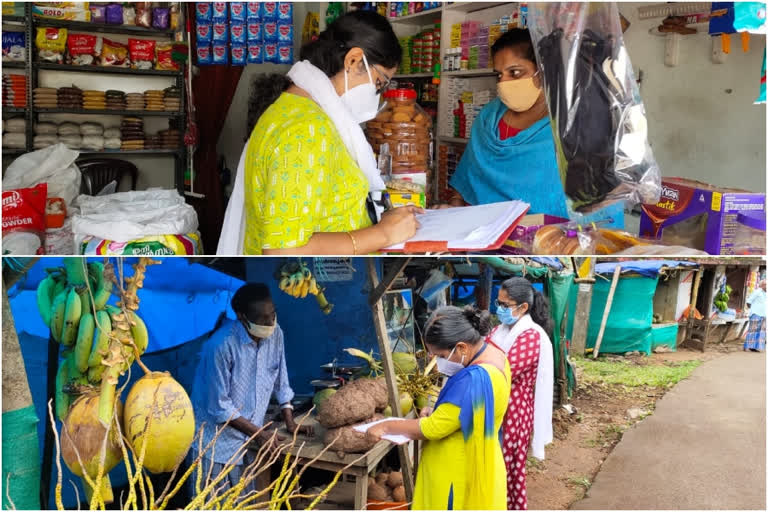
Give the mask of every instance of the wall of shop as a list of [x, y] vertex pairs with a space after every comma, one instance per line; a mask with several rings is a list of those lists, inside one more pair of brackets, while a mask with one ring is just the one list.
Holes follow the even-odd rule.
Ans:
[[705, 25], [699, 25], [700, 34], [683, 37], [680, 46], [680, 58], [678, 67], [667, 67], [664, 63], [665, 38], [651, 35], [648, 31], [661, 23], [661, 19], [642, 20], [638, 18], [637, 8], [647, 3], [623, 3], [618, 6], [621, 12], [632, 24], [624, 35], [635, 72], [642, 70], [643, 75], [640, 90], [647, 109], [650, 141], [664, 176], [683, 176], [722, 186], [729, 186], [764, 192], [766, 188], [766, 105], [753, 105], [759, 93], [760, 75], [766, 36], [751, 35], [750, 53], [742, 53], [739, 35], [733, 36], [731, 53], [723, 64], [714, 64], [711, 59], [712, 42]]
[[[732, 43], [733, 50], [724, 64], [713, 64], [710, 56], [712, 43], [705, 26], [700, 26], [701, 33], [683, 38], [680, 47], [680, 64], [672, 69], [664, 65], [665, 39], [647, 33], [650, 29], [661, 23], [661, 19], [639, 20], [637, 10], [643, 3], [625, 3], [620, 5], [620, 12], [632, 23], [624, 37], [636, 72], [642, 71], [641, 93], [647, 108], [650, 140], [663, 175], [693, 178], [713, 184], [762, 191], [766, 188], [765, 168], [766, 154], [766, 110], [764, 105], [753, 105], [758, 93], [765, 37], [753, 35], [749, 54], [742, 53], [738, 36]], [[245, 139], [248, 96], [252, 78], [260, 73], [287, 72], [289, 66], [268, 65], [246, 66], [217, 146], [232, 170], [236, 169]], [[294, 11], [297, 56], [305, 16], [308, 10], [319, 12], [322, 30], [327, 2], [307, 3], [297, 2]]]
[[[245, 67], [240, 80], [225, 123], [220, 136], [217, 149], [220, 155], [224, 156], [226, 163], [233, 172], [233, 179], [246, 140], [248, 136], [247, 127], [248, 102], [253, 79], [256, 75], [275, 73], [287, 73], [291, 66], [270, 64], [250, 65]], [[295, 41], [294, 56], [298, 58], [301, 41], [302, 30], [307, 12], [312, 11], [320, 13], [321, 31], [324, 27], [324, 20], [327, 2], [295, 2], [294, 7], [294, 29]]]
[[[366, 300], [371, 287], [368, 282], [367, 263], [364, 258], [351, 259], [354, 270], [351, 281], [321, 283], [327, 288], [326, 297], [334, 306], [332, 313], [327, 316], [321, 312], [314, 297], [310, 296], [304, 299], [296, 299], [278, 290], [277, 283], [273, 276], [278, 264], [274, 259], [248, 258], [246, 265], [246, 280], [250, 282], [266, 282], [271, 289], [279, 323], [284, 333], [287, 365], [291, 384], [295, 392], [301, 394], [312, 394], [312, 388], [309, 383], [312, 379], [322, 379], [328, 377], [319, 366], [338, 358], [338, 362], [360, 364], [360, 360], [344, 354], [343, 349], [353, 347], [368, 351], [377, 349], [378, 344], [373, 324], [372, 311]], [[376, 264], [380, 271], [380, 260], [376, 260]]]

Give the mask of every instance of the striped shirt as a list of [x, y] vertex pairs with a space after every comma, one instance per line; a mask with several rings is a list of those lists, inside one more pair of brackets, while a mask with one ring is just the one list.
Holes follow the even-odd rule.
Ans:
[[[295, 395], [289, 384], [285, 357], [283, 332], [278, 324], [271, 336], [256, 343], [249, 336], [241, 322], [235, 321], [224, 325], [205, 343], [197, 369], [191, 400], [193, 404], [197, 430], [205, 423], [203, 446], [210, 442], [218, 429], [228, 420], [243, 417], [258, 427], [263, 425], [270, 400], [273, 393], [280, 404], [289, 403]], [[227, 427], [217, 440], [213, 462], [225, 464], [248, 437], [234, 427]], [[192, 449], [197, 451], [197, 442]], [[210, 458], [212, 450], [207, 453]]]

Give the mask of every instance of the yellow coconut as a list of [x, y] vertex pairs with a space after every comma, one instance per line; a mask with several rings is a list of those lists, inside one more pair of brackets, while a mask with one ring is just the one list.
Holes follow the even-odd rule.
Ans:
[[[84, 470], [90, 478], [95, 481], [97, 477], [106, 430], [98, 418], [99, 393], [80, 396], [69, 409], [68, 414], [63, 423], [61, 434], [61, 455], [66, 465], [76, 476], [84, 477]], [[117, 425], [113, 423], [107, 440], [101, 492], [104, 503], [111, 503], [114, 498], [107, 473], [113, 469], [122, 459], [119, 435]], [[83, 478], [83, 485], [85, 489], [87, 502], [90, 502], [93, 491]], [[117, 402], [118, 421], [122, 421], [122, 404]]]
[[[184, 459], [191, 445], [195, 430], [194, 414], [191, 402], [183, 387], [166, 372], [152, 372], [139, 379], [132, 387], [126, 400], [124, 418], [124, 432], [138, 458], [141, 453], [146, 438], [148, 437], [143, 467], [154, 473], [170, 472]], [[145, 429], [150, 413], [152, 417], [149, 435], [146, 436]], [[156, 400], [154, 410], [152, 400]]]

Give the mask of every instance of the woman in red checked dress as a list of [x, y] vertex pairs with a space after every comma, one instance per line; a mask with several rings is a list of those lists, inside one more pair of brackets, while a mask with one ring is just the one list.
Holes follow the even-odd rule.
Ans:
[[506, 353], [511, 367], [512, 383], [508, 409], [503, 425], [502, 447], [507, 470], [507, 498], [509, 510], [527, 510], [526, 465], [529, 445], [532, 449], [532, 456], [544, 460], [544, 446], [552, 441], [552, 407], [554, 368], [552, 345], [548, 334], [551, 330], [551, 321], [548, 301], [524, 278], [512, 278], [502, 283], [497, 302], [497, 316], [502, 323], [489, 334], [488, 341]]

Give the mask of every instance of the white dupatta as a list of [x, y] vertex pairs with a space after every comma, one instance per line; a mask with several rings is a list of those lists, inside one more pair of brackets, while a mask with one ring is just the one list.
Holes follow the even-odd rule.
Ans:
[[506, 355], [514, 345], [522, 333], [530, 329], [536, 330], [540, 336], [540, 350], [534, 396], [534, 420], [532, 446], [532, 455], [539, 460], [545, 460], [545, 446], [553, 441], [552, 417], [554, 374], [554, 367], [552, 343], [549, 337], [542, 327], [535, 323], [528, 313], [511, 326], [503, 325], [499, 326], [490, 338]]
[[[287, 75], [296, 86], [307, 92], [329, 117], [335, 126], [347, 149], [369, 181], [369, 189], [377, 200], [385, 187], [372, 150], [361, 127], [354, 119], [336, 91], [332, 83], [325, 73], [306, 60], [295, 63]], [[242, 255], [245, 235], [245, 207], [244, 178], [246, 151], [248, 144], [246, 143], [240, 158], [233, 190], [228, 204], [217, 250], [217, 255]], [[378, 213], [382, 210], [377, 207]]]

